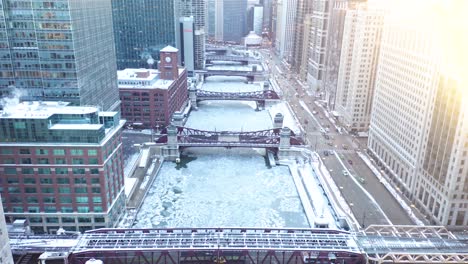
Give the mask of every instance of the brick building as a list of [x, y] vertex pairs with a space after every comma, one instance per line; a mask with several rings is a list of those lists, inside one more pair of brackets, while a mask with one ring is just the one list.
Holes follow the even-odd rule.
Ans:
[[177, 49], [167, 45], [160, 53], [161, 60], [158, 66], [158, 70], [152, 69], [126, 69], [118, 72], [118, 78], [119, 92], [122, 103], [121, 108], [122, 117], [127, 119], [127, 125], [142, 128], [154, 128], [158, 126], [164, 126], [170, 123], [172, 114], [176, 111], [182, 111], [188, 102], [187, 73], [186, 69], [178, 66]]
[[8, 106], [0, 113], [0, 191], [7, 221], [12, 222], [17, 219], [27, 219], [33, 231], [37, 233], [52, 233], [61, 227], [70, 231], [84, 231], [90, 229], [105, 227], [114, 227], [125, 211], [125, 200], [121, 132], [125, 121], [120, 119], [119, 112], [99, 112], [96, 107], [75, 107], [63, 102], [25, 102], [19, 104]]

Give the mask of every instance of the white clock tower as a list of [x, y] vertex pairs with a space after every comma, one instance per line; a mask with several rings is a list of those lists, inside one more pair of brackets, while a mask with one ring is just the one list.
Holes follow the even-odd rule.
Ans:
[[171, 46], [167, 46], [161, 50], [160, 51], [160, 59], [159, 68], [161, 79], [166, 80], [176, 80], [178, 77], [178, 64], [177, 66], [178, 60], [178, 49]]

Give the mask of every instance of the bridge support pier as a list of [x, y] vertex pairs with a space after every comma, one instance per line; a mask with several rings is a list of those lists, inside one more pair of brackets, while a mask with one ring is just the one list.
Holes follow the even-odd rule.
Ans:
[[283, 159], [287, 159], [291, 157], [291, 156], [295, 156], [297, 151], [291, 149], [291, 142], [290, 144], [291, 136], [291, 131], [288, 127], [284, 127], [281, 129], [280, 136], [280, 142], [279, 146], [278, 157], [280, 160]]
[[177, 129], [174, 125], [170, 125], [167, 129], [167, 145], [162, 148], [162, 153], [165, 158], [165, 159], [169, 160], [174, 161], [180, 158], [180, 154], [179, 149], [177, 138]]

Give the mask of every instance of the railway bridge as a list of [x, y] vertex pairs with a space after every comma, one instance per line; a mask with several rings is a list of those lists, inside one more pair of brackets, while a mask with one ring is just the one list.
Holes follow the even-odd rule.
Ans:
[[[59, 251], [68, 264], [87, 264], [97, 259], [104, 263], [121, 264], [154, 264], [203, 263], [210, 264], [215, 263], [276, 264], [341, 263], [360, 264], [377, 263], [468, 263], [468, 245], [459, 240], [442, 226], [412, 226], [372, 225], [364, 230], [355, 233], [333, 229], [297, 229], [275, 228], [171, 228], [149, 229], [99, 229], [86, 232], [78, 237], [70, 238], [74, 245], [66, 247], [62, 246]], [[43, 237], [42, 245], [37, 243], [37, 238], [15, 237], [10, 239], [12, 251], [16, 254], [28, 252], [33, 253], [50, 251], [54, 248], [44, 246], [48, 238], [52, 244], [60, 239]]]

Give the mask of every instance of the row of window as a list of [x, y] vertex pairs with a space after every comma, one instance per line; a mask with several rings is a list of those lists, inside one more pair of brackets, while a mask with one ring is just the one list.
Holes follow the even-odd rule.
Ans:
[[[72, 188], [68, 187], [60, 187], [56, 188], [50, 187], [41, 187], [40, 189], [41, 193], [55, 193], [58, 189], [58, 193], [69, 194], [71, 193]], [[3, 188], [5, 187], [0, 187], [0, 192], [4, 192], [4, 190], [7, 190], [9, 194], [16, 193], [21, 193], [22, 188], [15, 186], [9, 186], [11, 187]], [[29, 194], [35, 194], [39, 193], [38, 188], [34, 187], [24, 187], [24, 193]], [[75, 194], [83, 194], [88, 193], [88, 188], [86, 187], [76, 187], [73, 189]], [[92, 187], [91, 189], [90, 187], [91, 193], [95, 193], [100, 194], [101, 192], [101, 188], [99, 187]]]
[[[10, 203], [21, 203], [25, 202], [28, 204], [39, 204], [39, 200], [38, 197], [34, 196], [28, 196], [24, 198], [19, 196], [13, 196], [11, 197], [10, 198]], [[70, 196], [62, 196], [57, 200], [62, 204], [70, 204], [73, 202], [73, 198]], [[42, 197], [42, 202], [45, 203], [54, 203], [54, 205], [57, 201], [56, 197], [52, 196]], [[98, 205], [102, 203], [102, 197], [98, 196], [94, 196], [93, 198], [92, 196], [92, 203], [94, 204], [98, 204]], [[88, 201], [88, 197], [77, 197], [77, 203], [83, 204], [83, 203], [87, 204], [89, 200]], [[3, 196], [1, 201], [6, 202], [4, 197]]]
[[[26, 184], [35, 184], [39, 182], [41, 184], [54, 184], [54, 183], [54, 179], [48, 178], [40, 178], [39, 180], [36, 178], [23, 178], [23, 183]], [[76, 184], [100, 184], [100, 179], [98, 178], [89, 178], [82, 177], [78, 178], [72, 178], [73, 182]], [[71, 182], [70, 178], [56, 178], [55, 181], [58, 184], [70, 184]], [[7, 183], [10, 184], [19, 184], [20, 180], [18, 178], [14, 177], [8, 177], [7, 179]], [[0, 179], [0, 183], [3, 182], [3, 179]]]
[[[38, 206], [28, 206], [26, 210], [21, 206], [12, 206], [12, 210], [10, 210], [14, 213], [22, 213], [26, 212], [31, 213], [39, 213], [41, 212]], [[58, 211], [56, 206], [45, 206], [43, 212], [48, 213], [55, 213], [59, 212], [66, 213], [73, 213], [75, 212], [72, 207], [60, 207], [60, 211], [59, 209]], [[77, 206], [77, 208], [76, 212], [79, 213], [90, 213], [91, 211], [88, 206]], [[104, 212], [102, 206], [93, 206], [93, 211], [91, 212], [99, 213], [100, 213]], [[7, 212], [6, 209], [5, 212]]]
[[[68, 154], [75, 156], [83, 156], [85, 151], [84, 149], [70, 149]], [[0, 154], [5, 155], [14, 155], [15, 153], [15, 149], [11, 148], [3, 148], [0, 150]], [[65, 149], [53, 149], [52, 151], [53, 155], [59, 156], [63, 156], [67, 154]], [[35, 154], [38, 155], [49, 155], [49, 149], [35, 149]], [[31, 149], [25, 149], [19, 149], [18, 153], [23, 155], [27, 155], [32, 153]], [[88, 156], [97, 156], [98, 151], [95, 149], [88, 149], [87, 152]]]
[[82, 158], [73, 158], [70, 160], [65, 159], [67, 158], [56, 158], [54, 159], [55, 163], [50, 163], [49, 158], [39, 158], [35, 159], [27, 158], [21, 158], [18, 160], [14, 158], [6, 158], [2, 160], [3, 164], [69, 164], [82, 165], [86, 164], [97, 165], [98, 163], [98, 158], [89, 158], [86, 160]]
[[[37, 174], [42, 175], [48, 175], [52, 174], [52, 171], [55, 171], [55, 175], [60, 175], [69, 174], [69, 168], [57, 168], [53, 169], [49, 168], [37, 168]], [[25, 175], [31, 175], [35, 174], [33, 168], [21, 168], [18, 172], [18, 168], [4, 168], [4, 174], [7, 175], [16, 175], [20, 174]], [[72, 168], [71, 171], [73, 175], [82, 175], [86, 174], [86, 169], [84, 168]], [[99, 169], [97, 168], [90, 168], [89, 171], [90, 174], [95, 175], [99, 174]]]

